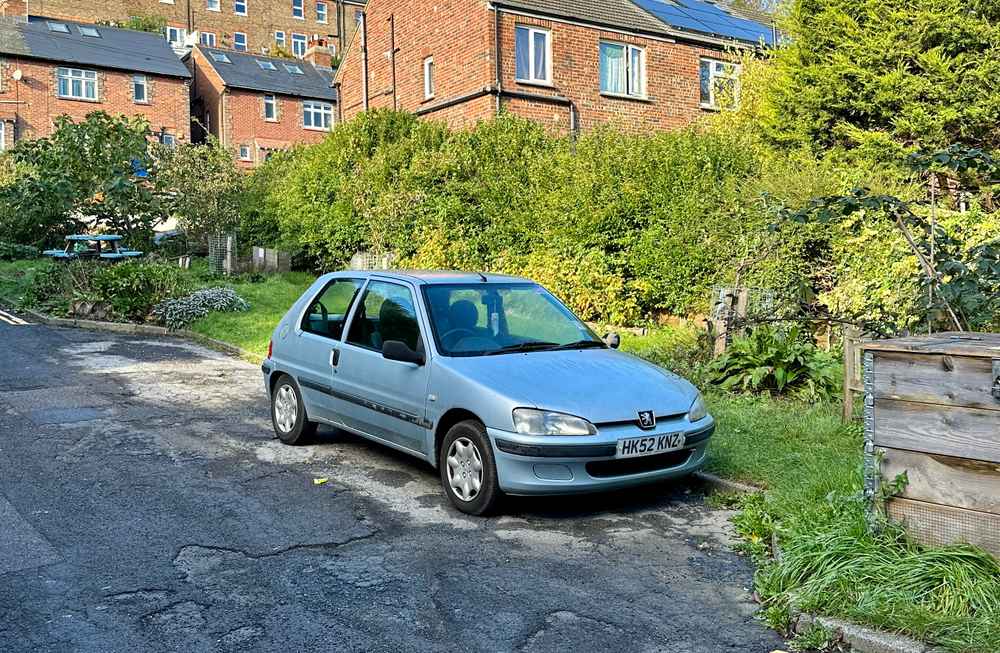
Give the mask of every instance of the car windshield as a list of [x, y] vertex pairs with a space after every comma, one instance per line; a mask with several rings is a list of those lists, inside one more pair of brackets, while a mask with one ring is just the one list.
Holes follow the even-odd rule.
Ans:
[[578, 348], [604, 348], [604, 343], [568, 309], [542, 287], [529, 283], [482, 283], [478, 284], [435, 285], [424, 286], [423, 290], [438, 348], [443, 354], [451, 356], [480, 356], [532, 351]]

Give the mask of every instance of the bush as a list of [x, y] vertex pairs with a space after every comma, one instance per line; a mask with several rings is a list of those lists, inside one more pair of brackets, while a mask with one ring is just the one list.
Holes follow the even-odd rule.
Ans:
[[60, 265], [50, 262], [46, 262], [45, 266], [35, 271], [25, 290], [21, 303], [25, 308], [40, 308], [44, 309], [59, 308], [64, 310], [68, 307], [66, 299], [68, 286], [65, 272]]
[[13, 243], [0, 241], [0, 260], [7, 261], [23, 260], [36, 258], [40, 255], [40, 251], [35, 247]]
[[181, 270], [175, 266], [164, 264], [136, 262], [124, 262], [114, 265], [96, 264], [91, 267], [92, 275], [88, 281], [84, 281], [79, 285], [86, 286], [89, 282], [89, 293], [86, 287], [78, 288], [79, 294], [88, 295], [87, 299], [108, 304], [115, 314], [131, 321], [140, 321], [146, 318], [154, 306], [169, 298], [176, 296], [187, 290], [186, 281]]
[[213, 311], [222, 312], [241, 312], [250, 310], [249, 304], [230, 288], [220, 287], [198, 290], [183, 298], [171, 299], [159, 303], [153, 310], [153, 314], [163, 322], [169, 329], [174, 330], [182, 329]]
[[710, 358], [711, 346], [703, 330], [688, 325], [688, 327], [671, 327], [658, 329], [645, 336], [632, 336], [628, 334], [622, 334], [621, 349], [647, 360], [684, 377], [700, 386], [704, 380], [706, 366]]
[[711, 364], [711, 380], [724, 389], [745, 392], [767, 392], [773, 394], [793, 394], [804, 398], [819, 399], [829, 398], [838, 391], [840, 375], [840, 364], [836, 357], [819, 349], [800, 335], [799, 327], [793, 327], [786, 332], [768, 327], [758, 327], [752, 331], [748, 337], [735, 339], [727, 351]]

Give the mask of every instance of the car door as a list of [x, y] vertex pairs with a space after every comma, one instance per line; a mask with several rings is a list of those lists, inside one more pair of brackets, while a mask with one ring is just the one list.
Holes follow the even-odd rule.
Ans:
[[364, 284], [364, 278], [334, 278], [308, 300], [295, 331], [297, 342], [292, 349], [292, 365], [310, 416], [332, 422], [341, 422], [341, 417], [338, 412], [338, 403], [332, 392], [332, 380], [340, 355], [340, 345], [348, 316], [355, 300]]
[[381, 346], [388, 340], [401, 341], [415, 351], [425, 351], [413, 290], [409, 285], [371, 278], [353, 313], [334, 378], [334, 395], [346, 401], [345, 426], [403, 448], [423, 454], [427, 429], [425, 406], [430, 366], [384, 359]]

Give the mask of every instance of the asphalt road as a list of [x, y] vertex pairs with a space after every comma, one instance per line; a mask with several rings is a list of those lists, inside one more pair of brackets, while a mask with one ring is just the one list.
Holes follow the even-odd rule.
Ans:
[[329, 431], [318, 446], [291, 449], [273, 439], [257, 367], [186, 343], [0, 322], [0, 651], [560, 651], [769, 652], [783, 641], [755, 620], [748, 590], [752, 569], [728, 549], [728, 513], [707, 507], [699, 490], [681, 482], [604, 496], [510, 500], [503, 515], [488, 519], [471, 518], [451, 510], [428, 466], [346, 434]]

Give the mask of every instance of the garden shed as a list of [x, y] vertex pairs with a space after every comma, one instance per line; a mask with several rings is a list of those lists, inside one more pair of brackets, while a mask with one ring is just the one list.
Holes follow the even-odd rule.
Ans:
[[[979, 546], [1000, 558], [1000, 334], [943, 333], [934, 335], [870, 342], [864, 344], [866, 487], [873, 502], [890, 493], [884, 508], [890, 519], [904, 523], [915, 539], [930, 546], [964, 542]], [[891, 484], [905, 472], [906, 482], [895, 488]]]

